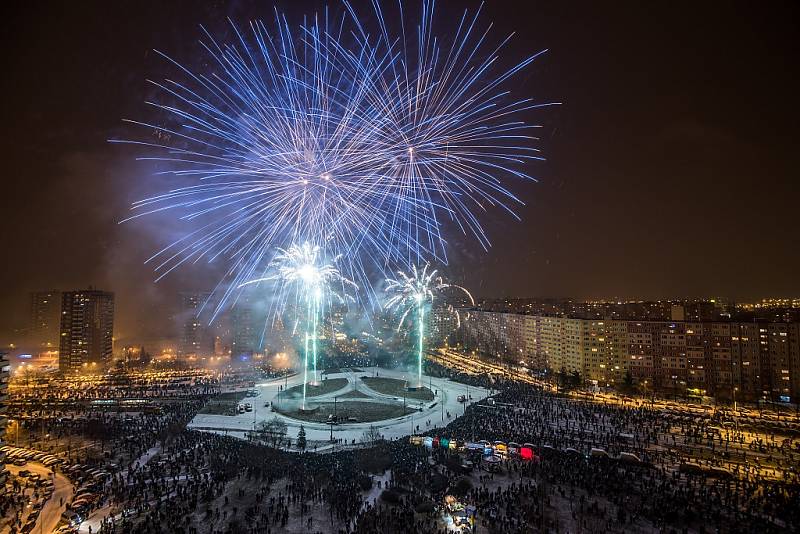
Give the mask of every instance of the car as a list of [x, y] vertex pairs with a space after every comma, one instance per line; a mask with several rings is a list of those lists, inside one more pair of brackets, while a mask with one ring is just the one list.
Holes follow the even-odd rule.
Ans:
[[63, 512], [61, 517], [67, 524], [67, 526], [75, 526], [79, 525], [82, 520], [81, 516], [77, 513], [73, 511], [68, 510]]
[[27, 461], [23, 459], [17, 459], [13, 461], [13, 464], [17, 466], [23, 466], [27, 465]]

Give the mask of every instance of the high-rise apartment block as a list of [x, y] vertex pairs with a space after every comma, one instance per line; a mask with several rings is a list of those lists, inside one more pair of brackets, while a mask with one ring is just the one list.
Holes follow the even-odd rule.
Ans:
[[54, 290], [50, 291], [31, 292], [30, 334], [32, 342], [42, 347], [57, 347], [59, 343], [59, 335], [61, 303], [61, 296], [60, 292]]
[[87, 368], [101, 368], [111, 362], [113, 347], [114, 293], [90, 289], [89, 290], [65, 292], [62, 296], [60, 330], [59, 357], [59, 367], [62, 372], [76, 371]]
[[247, 357], [260, 350], [259, 342], [260, 336], [256, 325], [254, 311], [245, 303], [233, 308], [231, 316], [232, 340], [232, 357], [237, 358]]
[[662, 390], [678, 392], [692, 391], [724, 398], [782, 401], [800, 397], [800, 322], [676, 321], [607, 320], [515, 314], [471, 309], [464, 324], [463, 338], [468, 347], [512, 361], [523, 360], [532, 368], [578, 372], [585, 380], [596, 380], [602, 385], [620, 383], [628, 372], [633, 379]]
[[181, 313], [180, 315], [181, 337], [179, 352], [181, 356], [195, 356], [201, 353], [206, 353], [211, 352], [213, 343], [210, 335], [200, 317], [200, 312], [205, 302], [208, 297], [208, 293], [181, 293]]
[[[7, 407], [6, 403], [8, 392], [8, 384], [10, 373], [10, 364], [6, 357], [6, 353], [0, 352], [0, 447], [3, 447], [7, 424], [7, 417], [6, 419]], [[8, 474], [5, 468], [5, 452], [0, 451], [0, 494], [5, 493]]]

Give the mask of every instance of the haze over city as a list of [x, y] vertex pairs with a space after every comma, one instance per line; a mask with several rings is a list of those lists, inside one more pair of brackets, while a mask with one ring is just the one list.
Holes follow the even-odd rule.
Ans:
[[640, 3], [405, 0], [92, 2], [23, 3], [6, 9], [5, 151], [0, 314], [0, 534], [259, 533], [438, 534], [794, 532], [800, 529], [800, 198], [795, 159], [800, 85], [793, 63], [799, 10], [797, 3]]
[[[489, 212], [486, 227], [493, 247], [487, 252], [453, 232], [448, 274], [484, 297], [665, 298], [718, 296], [737, 299], [800, 295], [797, 278], [800, 254], [792, 244], [798, 232], [792, 153], [797, 110], [785, 104], [800, 88], [784, 66], [790, 63], [796, 6], [778, 3], [761, 12], [736, 3], [721, 9], [714, 5], [644, 6], [633, 3], [557, 6], [492, 2], [483, 7], [485, 19], [494, 23], [498, 34], [517, 32], [505, 56], [516, 59], [533, 50], [549, 49], [518, 81], [535, 98], [563, 102], [560, 107], [536, 111], [533, 118], [545, 124], [541, 146], [547, 162], [530, 164], [538, 183], [520, 183], [514, 190], [527, 205], [518, 210], [523, 222], [507, 232], [509, 222], [501, 212]], [[131, 203], [158, 190], [149, 165], [133, 161], [137, 153], [105, 142], [126, 133], [121, 119], [141, 116], [152, 93], [145, 80], [157, 76], [164, 66], [152, 49], [162, 50], [183, 59], [198, 55], [201, 23], [216, 32], [227, 32], [225, 16], [241, 21], [271, 15], [271, 6], [243, 3], [102, 4], [89, 2], [76, 5], [40, 4], [13, 11], [4, 40], [9, 53], [8, 80], [4, 93], [10, 105], [6, 133], [6, 181], [10, 187], [2, 211], [18, 230], [5, 232], [4, 246], [11, 258], [1, 275], [3, 309], [26, 307], [29, 291], [95, 286], [117, 292], [118, 324], [122, 337], [163, 337], [178, 289], [201, 291], [218, 278], [219, 270], [201, 263], [154, 284], [154, 274], [143, 262], [170, 239], [174, 220], [167, 216], [119, 226]], [[0, 327], [6, 340], [28, 320], [7, 312]], [[436, 8], [445, 20], [461, 10], [443, 3]], [[279, 6], [299, 19], [309, 6]]]

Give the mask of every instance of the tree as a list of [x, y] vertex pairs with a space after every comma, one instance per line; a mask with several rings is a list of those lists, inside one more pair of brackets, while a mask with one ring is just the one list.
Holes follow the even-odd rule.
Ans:
[[297, 438], [296, 443], [297, 448], [305, 451], [307, 443], [306, 438], [306, 433], [303, 425], [301, 425], [298, 434]]
[[570, 382], [572, 387], [577, 387], [581, 385], [582, 379], [580, 373], [576, 370], [575, 369], [572, 373], [570, 378], [571, 378]]
[[383, 437], [380, 433], [377, 428], [372, 425], [370, 425], [368, 429], [363, 432], [362, 436], [362, 440], [366, 443], [375, 443], [383, 439]]
[[624, 384], [628, 389], [632, 388], [633, 384], [633, 378], [631, 373], [630, 370], [626, 370], [626, 372], [624, 376]]
[[265, 442], [271, 443], [273, 447], [276, 447], [283, 439], [287, 432], [287, 424], [276, 416], [271, 419], [266, 421], [262, 421], [256, 428], [256, 434], [259, 439]]
[[557, 392], [565, 388], [567, 381], [568, 376], [565, 367], [562, 366], [558, 372], [556, 376], [556, 380]]

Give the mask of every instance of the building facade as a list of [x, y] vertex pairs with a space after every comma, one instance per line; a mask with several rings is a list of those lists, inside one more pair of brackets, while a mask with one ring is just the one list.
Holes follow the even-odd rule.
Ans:
[[257, 328], [254, 311], [246, 304], [239, 304], [233, 308], [231, 315], [232, 341], [232, 357], [240, 359], [248, 358], [260, 350], [260, 330]]
[[72, 372], [89, 369], [102, 368], [111, 362], [113, 350], [114, 293], [90, 289], [88, 290], [64, 292], [62, 296], [60, 330], [59, 357], [59, 368], [61, 372]]
[[[6, 402], [8, 394], [8, 385], [10, 374], [10, 364], [5, 353], [0, 352], [0, 447], [5, 446], [5, 435], [7, 427], [7, 406]], [[6, 489], [6, 482], [8, 477], [8, 473], [5, 467], [5, 452], [0, 451], [0, 494], [5, 493]]]
[[208, 293], [182, 293], [180, 296], [180, 324], [181, 332], [179, 350], [179, 356], [195, 356], [211, 352], [212, 346], [207, 329], [200, 318], [200, 312], [204, 303], [208, 297]]
[[50, 291], [31, 292], [30, 329], [31, 341], [40, 347], [50, 348], [51, 347], [58, 347], [59, 342], [59, 338], [61, 303], [61, 296], [60, 292], [54, 290]]
[[633, 381], [666, 392], [680, 394], [711, 395], [723, 399], [785, 401], [800, 399], [800, 322], [681, 321], [671, 320], [648, 321], [609, 319], [605, 320], [552, 316], [540, 316], [477, 310], [470, 310], [463, 336], [469, 348], [504, 359], [524, 359], [531, 368], [579, 373], [585, 380], [595, 380], [601, 385], [613, 385], [625, 380], [628, 374]]

